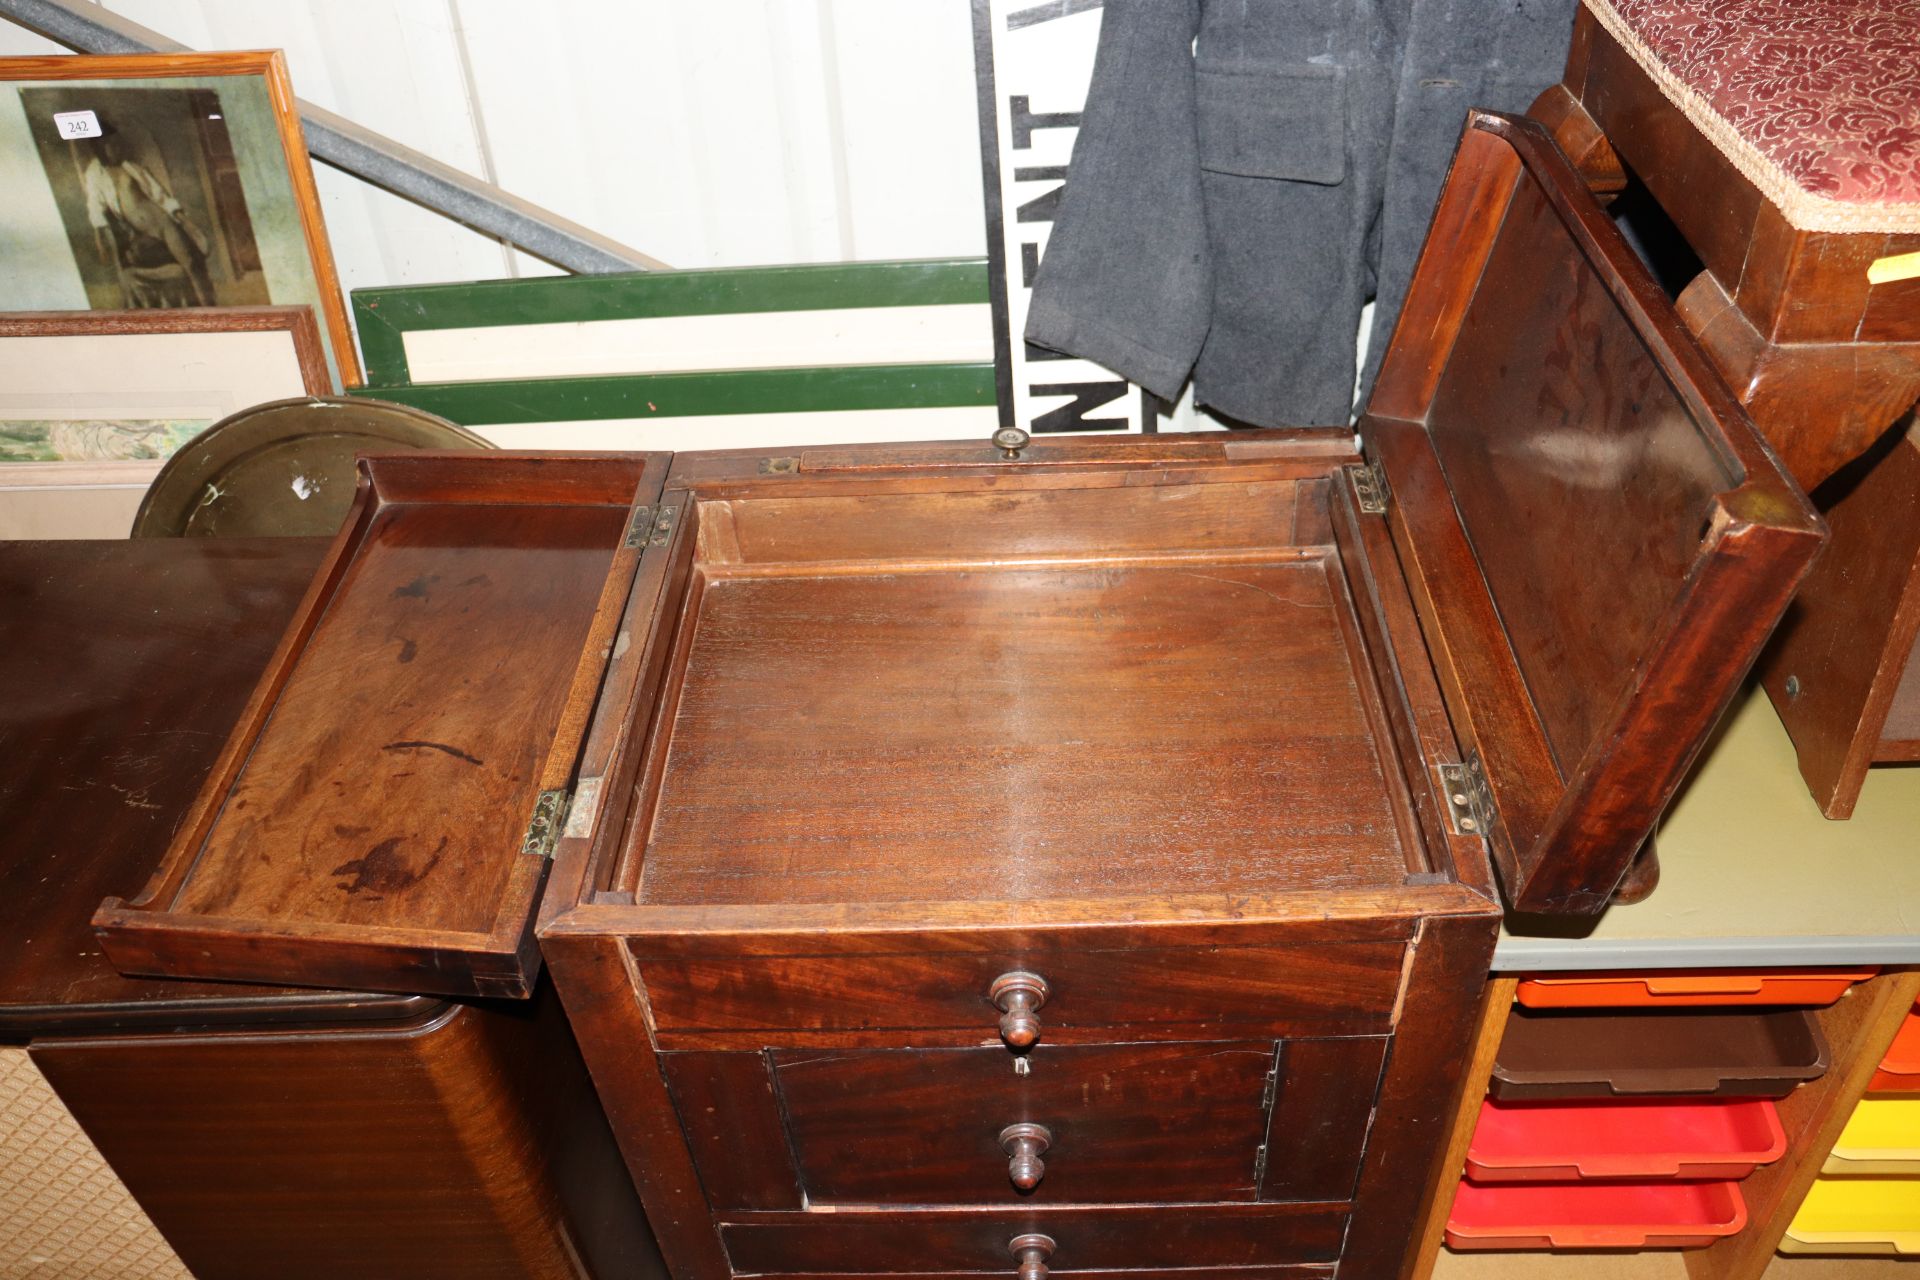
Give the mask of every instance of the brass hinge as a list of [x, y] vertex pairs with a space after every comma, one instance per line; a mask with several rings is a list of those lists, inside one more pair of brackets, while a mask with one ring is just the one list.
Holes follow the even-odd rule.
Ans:
[[647, 540], [647, 546], [655, 548], [666, 546], [673, 531], [679, 508], [666, 504], [661, 504], [657, 509]]
[[656, 508], [643, 504], [634, 507], [624, 539], [624, 546], [629, 548], [662, 547], [666, 545], [673, 529], [678, 510], [675, 506], [663, 504]]
[[1268, 1156], [1268, 1150], [1266, 1145], [1262, 1144], [1257, 1149], [1253, 1173], [1253, 1185], [1256, 1189], [1260, 1188], [1264, 1181]]
[[1348, 464], [1344, 469], [1352, 486], [1359, 510], [1364, 513], [1375, 514], [1384, 514], [1388, 507], [1390, 495], [1384, 472], [1378, 462], [1365, 462], [1354, 464]]
[[798, 467], [798, 458], [793, 456], [783, 456], [781, 457], [769, 457], [761, 459], [758, 466], [758, 475], [784, 475], [797, 473]]
[[1469, 752], [1463, 764], [1439, 764], [1438, 771], [1450, 822], [1455, 833], [1486, 838], [1492, 827], [1495, 816], [1495, 808], [1479, 752], [1476, 748]]
[[637, 548], [643, 546], [653, 525], [655, 511], [651, 505], [641, 504], [634, 508], [626, 532], [623, 545], [628, 548]]
[[564, 789], [542, 791], [539, 795], [523, 843], [523, 854], [551, 860], [570, 794]]

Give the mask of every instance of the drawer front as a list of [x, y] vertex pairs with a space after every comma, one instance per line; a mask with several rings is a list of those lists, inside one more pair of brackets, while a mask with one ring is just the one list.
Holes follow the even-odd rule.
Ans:
[[[1178, 1274], [1178, 1280], [1334, 1280], [1336, 1269], [1333, 1264], [1306, 1263], [1259, 1267], [1183, 1268]], [[1049, 1266], [1049, 1276], [1070, 1276], [1078, 1280], [1143, 1280], [1139, 1269], [1065, 1269]], [[842, 1272], [776, 1273], [767, 1275], [766, 1280], [872, 1280], [874, 1272]], [[983, 1272], [949, 1272], [899, 1272], [904, 1280], [984, 1280]], [[1015, 1268], [1009, 1263], [1002, 1273], [1012, 1277]]]
[[755, 1048], [775, 1045], [964, 1046], [999, 1039], [1002, 1012], [993, 995], [995, 980], [1012, 973], [1035, 973], [1045, 982], [1045, 997], [1034, 1011], [1040, 1041], [1055, 1044], [1381, 1034], [1390, 1029], [1405, 949], [1399, 940], [1321, 944], [1020, 952], [871, 952], [824, 955], [649, 955], [636, 943], [635, 956], [662, 1048]]
[[1041, 1046], [1018, 1058], [999, 1046], [958, 1050], [671, 1052], [660, 1058], [709, 1197], [717, 1211], [824, 1205], [972, 1205], [1341, 1200], [1353, 1193], [1387, 1041], [1373, 1037], [1327, 1040], [1143, 1043], [1101, 1046]]
[[1266, 1083], [1277, 1056], [1272, 1042], [1038, 1048], [1026, 1057], [1027, 1073], [1015, 1074], [1016, 1059], [1002, 1048], [837, 1054], [830, 1051], [781, 1052], [773, 1055], [800, 1176], [811, 1202], [880, 1204], [1009, 1203], [1021, 1197], [1009, 1174], [1010, 1156], [1000, 1137], [1011, 1125], [1032, 1124], [1045, 1132], [1021, 1134], [1039, 1162], [1039, 1180], [1025, 1195], [1035, 1202], [1072, 1203], [1253, 1200], [1257, 1193], [1255, 1173], [1267, 1129]]
[[1042, 1234], [1054, 1243], [1046, 1262], [1050, 1274], [1129, 1269], [1135, 1275], [1185, 1268], [1263, 1268], [1337, 1261], [1349, 1212], [1343, 1203], [1162, 1208], [1014, 1209], [1002, 1212], [936, 1210], [773, 1214], [722, 1220], [721, 1236], [735, 1273], [872, 1274], [967, 1272], [1012, 1275], [1016, 1265], [1009, 1245], [1021, 1235]]

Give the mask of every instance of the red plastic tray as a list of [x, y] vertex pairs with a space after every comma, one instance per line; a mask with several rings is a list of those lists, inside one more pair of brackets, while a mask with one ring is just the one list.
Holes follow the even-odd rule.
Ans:
[[1667, 973], [1615, 971], [1527, 978], [1518, 983], [1516, 999], [1527, 1007], [1662, 1007], [1764, 1005], [1824, 1006], [1836, 1002], [1851, 984], [1875, 976], [1877, 969], [1842, 970], [1820, 969], [1790, 972], [1765, 972], [1733, 969]]
[[1869, 1092], [1920, 1092], [1920, 1004], [1904, 1021], [1887, 1055], [1869, 1083]]
[[1739, 1179], [1784, 1155], [1787, 1143], [1773, 1102], [1761, 1099], [1733, 1100], [1665, 1099], [1581, 1102], [1502, 1102], [1484, 1101], [1466, 1160], [1467, 1175], [1481, 1182], [1531, 1182], [1576, 1180]]
[[1701, 1247], [1742, 1230], [1748, 1212], [1736, 1182], [1680, 1182], [1481, 1185], [1462, 1181], [1446, 1229], [1446, 1241], [1453, 1249], [1628, 1249]]

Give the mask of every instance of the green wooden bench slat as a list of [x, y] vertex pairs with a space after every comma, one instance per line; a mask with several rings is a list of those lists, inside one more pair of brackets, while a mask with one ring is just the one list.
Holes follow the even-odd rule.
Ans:
[[411, 331], [682, 316], [986, 303], [989, 296], [985, 259], [941, 259], [563, 276], [431, 285], [364, 288], [352, 291], [352, 303], [369, 383], [392, 387], [411, 382], [402, 335]]
[[995, 380], [992, 362], [730, 370], [692, 373], [630, 374], [359, 387], [352, 394], [415, 406], [467, 427], [545, 422], [789, 412], [950, 407], [995, 404]]

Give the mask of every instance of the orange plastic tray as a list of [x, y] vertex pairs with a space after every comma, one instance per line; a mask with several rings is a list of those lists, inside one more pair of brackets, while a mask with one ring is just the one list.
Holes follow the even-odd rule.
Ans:
[[1904, 1021], [1887, 1055], [1869, 1083], [1869, 1092], [1920, 1092], [1920, 1004]]
[[1736, 1182], [1560, 1183], [1483, 1185], [1462, 1181], [1445, 1232], [1447, 1244], [1453, 1249], [1634, 1249], [1703, 1247], [1741, 1230], [1747, 1223], [1747, 1210]]
[[1757, 1166], [1779, 1160], [1788, 1145], [1773, 1102], [1765, 1100], [1646, 1099], [1631, 1101], [1563, 1102], [1484, 1102], [1466, 1158], [1467, 1175], [1479, 1182], [1678, 1179], [1729, 1180], [1747, 1177]]
[[1877, 969], [1848, 970], [1822, 969], [1788, 972], [1764, 972], [1736, 969], [1665, 973], [1614, 971], [1522, 979], [1517, 988], [1518, 1003], [1533, 1008], [1664, 1007], [1752, 1005], [1826, 1006], [1838, 1000], [1853, 983], [1875, 976]]

